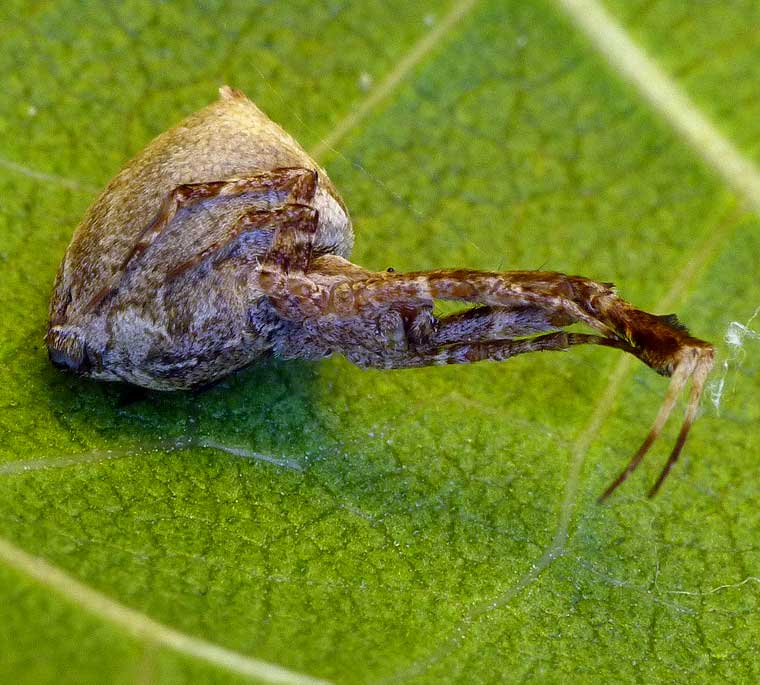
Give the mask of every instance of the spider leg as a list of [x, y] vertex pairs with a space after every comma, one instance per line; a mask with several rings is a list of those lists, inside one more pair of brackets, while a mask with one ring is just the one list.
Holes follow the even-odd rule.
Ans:
[[710, 368], [704, 365], [696, 366], [694, 371], [690, 398], [686, 410], [684, 422], [680, 431], [675, 445], [666, 463], [656, 481], [648, 493], [648, 497], [654, 497], [678, 458], [684, 445], [691, 427], [696, 417], [699, 405], [699, 402]]
[[[275, 231], [272, 245], [264, 260], [281, 260], [287, 269], [292, 260], [295, 265], [308, 264], [311, 252], [311, 240], [317, 228], [318, 212], [309, 206], [298, 204], [287, 204], [275, 209], [257, 209], [246, 211], [222, 239], [212, 244], [189, 260], [174, 267], [167, 275], [168, 280], [175, 279], [203, 262], [211, 256], [216, 265], [230, 257], [227, 249], [244, 233], [266, 229]], [[298, 240], [297, 236], [308, 235], [306, 240], [291, 244], [290, 240]], [[298, 231], [291, 230], [297, 227]]]
[[251, 193], [255, 194], [260, 202], [266, 202], [272, 207], [290, 202], [306, 202], [314, 197], [317, 185], [317, 173], [313, 170], [301, 168], [281, 168], [259, 174], [246, 178], [179, 185], [169, 193], [152, 222], [143, 230], [131, 251], [125, 259], [124, 268], [128, 268], [152, 243], [169, 224], [179, 210], [205, 201], [224, 196], [235, 196]]
[[[619, 477], [609, 486], [600, 499], [605, 499], [634, 471], [659, 436], [684, 388], [692, 381], [685, 419], [674, 447], [650, 495], [655, 494], [678, 458], [696, 414], [707, 376], [713, 364], [714, 350], [710, 344], [689, 335], [673, 316], [657, 316], [638, 309], [616, 295], [613, 285], [553, 272], [485, 272], [461, 270], [403, 273], [371, 273], [352, 266], [330, 254], [315, 259], [305, 272], [286, 276], [268, 273], [270, 292], [291, 296], [289, 311], [282, 314], [294, 321], [312, 318], [344, 328], [330, 343], [355, 363], [397, 368], [430, 364], [464, 363], [486, 359], [501, 360], [530, 350], [565, 349], [572, 344], [603, 344], [631, 353], [662, 375], [673, 377], [661, 408], [644, 442]], [[408, 346], [399, 345], [399, 335], [378, 335], [373, 352], [372, 337], [366, 330], [366, 322], [395, 311], [405, 320], [405, 330], [416, 330], [407, 320], [422, 316], [432, 317], [432, 304], [434, 299], [461, 300], [486, 306], [448, 318], [443, 327], [418, 327], [428, 334], [410, 338]], [[498, 340], [498, 328], [509, 330], [509, 322], [521, 308], [526, 314], [525, 331], [510, 333], [516, 335], [556, 330], [574, 323], [583, 323], [599, 331], [602, 336], [572, 337], [564, 333], [552, 333], [527, 340]]]
[[384, 360], [383, 368], [388, 369], [414, 368], [434, 365], [467, 364], [482, 361], [503, 361], [520, 354], [543, 351], [565, 351], [574, 346], [584, 344], [596, 344], [607, 345], [609, 340], [601, 336], [578, 333], [568, 333], [561, 331], [518, 340], [502, 339], [483, 341], [455, 343], [411, 350], [402, 354], [389, 354]]
[[89, 308], [95, 309], [117, 290], [122, 279], [138, 266], [152, 244], [170, 224], [180, 210], [218, 198], [251, 194], [260, 209], [265, 210], [289, 203], [305, 203], [313, 198], [317, 187], [317, 171], [295, 167], [275, 169], [244, 178], [197, 183], [182, 184], [176, 187], [166, 196], [153, 220], [139, 233], [135, 243], [127, 254], [112, 282], [97, 292], [88, 304]]
[[495, 273], [458, 270], [399, 275], [389, 274], [381, 279], [368, 280], [358, 285], [355, 299], [360, 302], [370, 302], [406, 299], [421, 301], [432, 298], [472, 301], [494, 306], [509, 306], [518, 303], [534, 305], [544, 310], [550, 323], [561, 327], [576, 322], [584, 323], [602, 332], [609, 338], [625, 344], [625, 348], [659, 373], [673, 378], [660, 411], [646, 438], [626, 468], [602, 495], [601, 501], [607, 497], [635, 470], [659, 435], [677, 400], [691, 379], [692, 389], [687, 405], [686, 416], [676, 443], [660, 476], [650, 492], [650, 497], [656, 493], [678, 457], [697, 413], [706, 378], [713, 364], [714, 350], [709, 343], [692, 337], [674, 316], [658, 316], [639, 310], [617, 296], [612, 285], [580, 277], [551, 272], [517, 272]]
[[686, 409], [684, 420], [675, 444], [666, 463], [654, 484], [649, 491], [648, 497], [654, 497], [679, 457], [698, 411], [700, 398], [711, 366], [701, 363], [698, 355], [693, 355], [675, 369], [665, 398], [658, 414], [641, 446], [631, 459], [626, 467], [607, 488], [598, 499], [600, 503], [607, 499], [615, 490], [637, 467], [661, 432], [681, 393], [691, 377], [692, 381], [691, 393]]
[[319, 218], [318, 212], [311, 207], [299, 204], [292, 204], [287, 206], [287, 211], [282, 214], [280, 219], [277, 223], [272, 244], [260, 263], [263, 270], [275, 269], [284, 274], [294, 273], [304, 273], [308, 268], [312, 260], [313, 252], [313, 245]]
[[437, 321], [432, 343], [442, 345], [471, 341], [501, 340], [557, 331], [558, 327], [550, 321], [546, 311], [536, 306], [519, 305], [511, 307], [499, 307], [483, 306], [456, 313], [443, 317]]

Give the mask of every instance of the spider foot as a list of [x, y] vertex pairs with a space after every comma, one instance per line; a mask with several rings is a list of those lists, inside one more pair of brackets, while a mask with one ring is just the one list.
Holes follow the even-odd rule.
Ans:
[[678, 399], [691, 379], [691, 390], [685, 413], [685, 417], [675, 444], [664, 467], [648, 494], [650, 498], [656, 494], [679, 457], [697, 413], [707, 377], [712, 367], [714, 359], [714, 348], [710, 344], [694, 338], [690, 338], [679, 350], [671, 364], [673, 368], [669, 387], [659, 411], [645, 439], [626, 467], [599, 497], [598, 502], [602, 503], [617, 489], [638, 466], [661, 433]]

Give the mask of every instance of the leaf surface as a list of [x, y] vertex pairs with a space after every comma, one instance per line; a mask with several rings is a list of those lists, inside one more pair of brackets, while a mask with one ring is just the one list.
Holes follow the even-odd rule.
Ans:
[[[0, 22], [6, 32], [0, 63], [7, 82], [0, 97], [0, 519], [0, 680], [4, 682], [267, 682], [240, 669], [268, 663], [304, 676], [343, 683], [657, 682], [751, 682], [758, 679], [760, 563], [757, 498], [760, 404], [760, 234], [756, 215], [646, 101], [606, 63], [557, 4], [492, 0], [441, 7], [436, 3], [149, 3], [4, 3]], [[153, 136], [212, 99], [222, 82], [241, 88], [309, 149], [316, 149], [351, 210], [357, 233], [354, 261], [372, 268], [552, 269], [615, 282], [627, 300], [656, 313], [673, 312], [719, 350], [711, 390], [680, 463], [654, 502], [643, 497], [675, 437], [675, 425], [635, 476], [602, 508], [594, 500], [642, 440], [668, 382], [609, 349], [520, 357], [511, 362], [396, 372], [360, 371], [338, 357], [316, 364], [272, 362], [242, 371], [203, 393], [130, 395], [124, 388], [74, 379], [49, 366], [42, 342], [50, 287], [72, 230], [100, 187]], [[609, 3], [614, 16], [733, 141], [752, 158], [760, 120], [732, 99], [758, 82], [758, 48], [734, 28], [750, 19], [753, 3], [731, 5], [725, 36], [746, 58], [726, 87], [729, 58], [712, 49], [718, 30], [669, 2]], [[206, 653], [171, 646], [163, 629], [220, 649]], [[103, 607], [127, 609], [123, 622]], [[657, 16], [675, 26], [665, 37]]]

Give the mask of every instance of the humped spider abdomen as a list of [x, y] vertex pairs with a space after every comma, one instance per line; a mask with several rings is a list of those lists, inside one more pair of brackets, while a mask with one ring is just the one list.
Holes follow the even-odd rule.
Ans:
[[210, 382], [250, 363], [271, 349], [273, 339], [286, 323], [270, 313], [251, 276], [270, 247], [279, 209], [294, 204], [312, 208], [318, 214], [313, 252], [348, 257], [353, 244], [353, 230], [344, 204], [327, 175], [298, 144], [238, 91], [224, 87], [220, 99], [156, 138], [120, 171], [91, 206], [76, 231], [59, 270], [51, 303], [47, 343], [52, 363], [80, 374], [103, 380], [120, 380], [160, 390], [182, 389]]

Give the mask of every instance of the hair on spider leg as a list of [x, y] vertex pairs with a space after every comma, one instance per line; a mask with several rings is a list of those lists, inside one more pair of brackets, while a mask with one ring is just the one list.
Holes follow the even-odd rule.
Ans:
[[672, 314], [663, 315], [659, 315], [659, 318], [665, 323], [671, 327], [679, 330], [684, 333], [688, 334], [689, 332], [688, 328], [681, 322], [676, 314], [672, 313]]

